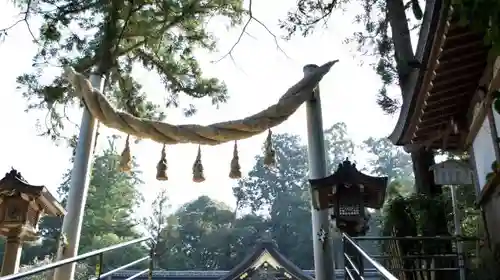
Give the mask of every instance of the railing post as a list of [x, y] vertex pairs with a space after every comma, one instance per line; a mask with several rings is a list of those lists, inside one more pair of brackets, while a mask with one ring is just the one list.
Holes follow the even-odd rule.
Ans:
[[[345, 256], [345, 254], [342, 254], [343, 260], [343, 264], [344, 262], [343, 268], [344, 280], [349, 280], [350, 278], [348, 274], [348, 267], [349, 265], [347, 260]], [[344, 253], [345, 253], [346, 244], [347, 244], [346, 240], [342, 234], [341, 236], [342, 246], [344, 250]]]
[[154, 263], [155, 249], [155, 245], [153, 241], [152, 243], [150, 252], [149, 267], [148, 276], [148, 280], [152, 280], [154, 267]]
[[102, 273], [103, 259], [103, 253], [102, 253], [98, 255], [98, 261], [96, 265], [96, 269], [95, 273], [96, 279], [100, 279]]

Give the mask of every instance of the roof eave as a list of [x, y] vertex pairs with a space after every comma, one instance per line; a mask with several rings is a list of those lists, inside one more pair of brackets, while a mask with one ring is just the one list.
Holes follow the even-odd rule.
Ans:
[[443, 2], [444, 1], [436, 0], [431, 12], [432, 12], [431, 22], [428, 26], [428, 30], [421, 30], [418, 42], [416, 58], [421, 61], [421, 69], [415, 69], [410, 75], [410, 88], [412, 89], [407, 92], [411, 93], [403, 96], [403, 100], [397, 123], [396, 124], [394, 129], [388, 138], [392, 143], [399, 146], [409, 144], [409, 139], [405, 139], [412, 117], [415, 112], [415, 108], [425, 74], [428, 70], [428, 64], [438, 57], [430, 57], [432, 54], [432, 50], [435, 44], [441, 44], [436, 39], [442, 38], [442, 34], [436, 34], [436, 32], [443, 33], [445, 29], [444, 27], [448, 21], [449, 15], [449, 5], [442, 6]]

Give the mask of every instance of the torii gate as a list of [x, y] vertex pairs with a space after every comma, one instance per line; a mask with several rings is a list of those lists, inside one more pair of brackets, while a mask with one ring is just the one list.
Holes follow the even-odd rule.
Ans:
[[[282, 123], [289, 117], [306, 101], [307, 107], [308, 146], [309, 156], [309, 179], [323, 178], [327, 175], [322, 120], [321, 105], [318, 84], [338, 60], [334, 60], [321, 66], [307, 64], [303, 69], [304, 77], [284, 94], [277, 103], [258, 113], [243, 119], [227, 121], [206, 126], [196, 125], [172, 125], [167, 123], [137, 118], [125, 112], [118, 111], [112, 106], [103, 93], [104, 85], [104, 77], [93, 75], [88, 79], [70, 67], [64, 68], [64, 76], [75, 88], [75, 92], [85, 104], [74, 161], [67, 204], [67, 214], [64, 219], [61, 231], [68, 243], [58, 245], [58, 260], [77, 256], [85, 204], [89, 185], [91, 157], [96, 139], [96, 119], [103, 124], [132, 136], [150, 139], [165, 145], [172, 145], [182, 143], [192, 143], [202, 145], [216, 145], [227, 142], [245, 139], [269, 130], [266, 146], [266, 162], [270, 164], [274, 163], [274, 150], [272, 149], [270, 129]], [[325, 242], [313, 237], [315, 273], [317, 280], [330, 280], [335, 279], [331, 239]], [[330, 231], [328, 210], [317, 210], [312, 207], [312, 220], [313, 234]], [[73, 279], [75, 264], [69, 264], [55, 270], [54, 279]], [[193, 168], [194, 181], [199, 182], [204, 180], [200, 149]], [[130, 153], [127, 136], [127, 145], [122, 156], [123, 169], [127, 169]], [[230, 178], [238, 177], [239, 166], [236, 147], [232, 165], [237, 172], [231, 172]], [[157, 171], [165, 171], [164, 149]], [[166, 176], [156, 176], [160, 179], [166, 179]]]

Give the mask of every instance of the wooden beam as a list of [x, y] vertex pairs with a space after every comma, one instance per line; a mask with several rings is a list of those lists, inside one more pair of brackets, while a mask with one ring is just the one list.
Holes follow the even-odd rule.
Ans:
[[437, 78], [442, 78], [446, 76], [453, 75], [454, 75], [463, 71], [470, 70], [468, 73], [469, 75], [477, 71], [481, 72], [481, 74], [484, 69], [484, 61], [478, 61], [473, 63], [465, 64], [460, 65], [462, 66], [457, 66], [455, 67], [446, 69], [446, 70], [442, 68], [438, 69], [437, 74]]
[[464, 80], [471, 80], [475, 78], [475, 76], [479, 76], [481, 75], [476, 72], [471, 72], [473, 73], [468, 73], [461, 75], [457, 75], [452, 78], [440, 79], [436, 79], [434, 82], [434, 86], [433, 88], [436, 92], [437, 90], [436, 88], [449, 86], [451, 84], [457, 84]]
[[425, 118], [425, 115], [432, 115], [437, 112], [440, 112], [448, 110], [451, 108], [455, 108], [458, 107], [464, 103], [460, 104], [462, 102], [448, 102], [450, 103], [446, 103], [446, 105], [438, 106], [426, 106], [428, 107], [423, 110], [423, 115], [422, 113], [421, 118]]
[[481, 48], [481, 49], [485, 48], [484, 42], [481, 40], [477, 40], [479, 41], [473, 41], [465, 44], [461, 44], [454, 47], [450, 47], [443, 51], [441, 55], [442, 60], [447, 60], [444, 58], [448, 55], [453, 57], [455, 52], [458, 52], [463, 51], [469, 49], [474, 49]]
[[447, 95], [453, 93], [462, 89], [466, 89], [468, 87], [474, 87], [474, 90], [477, 86], [477, 82], [467, 82], [469, 83], [459, 84], [453, 85], [446, 88], [441, 91], [436, 91], [434, 90], [427, 93], [428, 95], [428, 99], [436, 99], [443, 95]]
[[416, 133], [415, 134], [416, 137], [420, 137], [417, 135], [423, 135], [427, 133], [428, 133], [429, 130], [437, 130], [436, 127], [441, 127], [446, 125], [448, 121], [442, 120], [444, 121], [440, 121], [434, 122], [431, 124], [424, 126], [418, 126], [418, 129]]
[[470, 92], [464, 91], [462, 91], [462, 92], [456, 95], [451, 95], [445, 96], [440, 99], [438, 99], [434, 101], [426, 101], [424, 105], [427, 107], [435, 106], [440, 104], [444, 102], [450, 102], [455, 100], [453, 99], [457, 99], [461, 98], [466, 95], [470, 94]]
[[418, 124], [420, 125], [425, 124], [430, 122], [434, 122], [437, 120], [446, 119], [450, 119], [448, 118], [454, 116], [459, 113], [460, 113], [460, 110], [455, 110], [457, 111], [451, 111], [447, 112], [444, 114], [431, 117], [424, 119]]
[[447, 59], [442, 59], [440, 65], [440, 67], [448, 67], [448, 65], [458, 64], [464, 61], [470, 60], [474, 60], [478, 59], [488, 53], [487, 52], [487, 51], [480, 49], [482, 50], [476, 50], [469, 53], [465, 55], [458, 57], [459, 58], [454, 57]]

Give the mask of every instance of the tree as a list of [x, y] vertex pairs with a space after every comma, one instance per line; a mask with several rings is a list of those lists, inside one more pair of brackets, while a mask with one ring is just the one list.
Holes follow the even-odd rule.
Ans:
[[158, 194], [156, 198], [152, 204], [152, 215], [143, 219], [143, 225], [147, 228], [148, 232], [152, 235], [155, 242], [155, 254], [157, 258], [162, 256], [168, 249], [166, 245], [166, 238], [164, 235], [164, 230], [167, 228], [170, 215], [169, 210], [170, 212], [171, 207], [166, 189], [162, 189]]
[[394, 145], [386, 138], [382, 138], [376, 139], [371, 137], [363, 142], [362, 149], [363, 149], [375, 157], [369, 160], [370, 166], [369, 171], [378, 176], [388, 176], [390, 184], [387, 189], [386, 197], [388, 199], [397, 195], [401, 195], [405, 196], [413, 193], [414, 181], [411, 156], [403, 151], [401, 148]]
[[[268, 212], [274, 201], [277, 200], [279, 195], [285, 194], [303, 198], [303, 192], [308, 190], [306, 183], [308, 171], [307, 164], [307, 154], [306, 147], [301, 143], [301, 139], [297, 135], [283, 134], [273, 135], [273, 143], [279, 165], [273, 169], [266, 168], [263, 163], [265, 159], [261, 156], [257, 156], [255, 165], [245, 178], [239, 181], [237, 186], [233, 187], [233, 192], [237, 200], [237, 206], [240, 208], [249, 207], [253, 212], [264, 211]], [[348, 157], [353, 155], [355, 145], [348, 136], [346, 125], [340, 122], [334, 124], [324, 132], [325, 143], [325, 147], [328, 163], [328, 169], [332, 172], [337, 169], [338, 164]]]
[[[179, 96], [185, 94], [194, 98], [209, 97], [215, 106], [227, 100], [226, 86], [215, 78], [205, 78], [194, 53], [198, 49], [213, 51], [216, 46], [216, 39], [207, 29], [205, 24], [212, 16], [220, 16], [229, 19], [231, 24], [239, 23], [243, 13], [242, 0], [189, 1], [180, 0], [124, 1], [111, 0], [105, 1], [63, 1], [43, 0], [37, 1], [24, 0], [15, 2], [26, 14], [24, 21], [29, 27], [28, 18], [34, 17], [43, 19], [39, 32], [39, 38], [32, 38], [40, 46], [33, 60], [33, 71], [18, 77], [18, 82], [23, 91], [23, 95], [28, 101], [28, 110], [37, 109], [47, 111], [50, 122], [43, 129], [44, 134], [55, 139], [59, 138], [66, 117], [64, 110], [66, 105], [75, 104], [75, 100], [69, 92], [73, 90], [63, 78], [58, 76], [49, 84], [40, 83], [40, 79], [45, 69], [51, 65], [71, 65], [79, 72], [87, 74], [96, 73], [106, 78], [106, 91], [116, 107], [139, 117], [158, 119], [163, 117], [159, 105], [148, 100], [140, 85], [132, 76], [132, 70], [138, 65], [156, 72], [163, 82], [168, 93], [166, 107], [179, 107]], [[194, 113], [196, 109], [192, 104], [185, 108], [187, 115]], [[9, 29], [2, 29], [0, 33], [6, 33]]]
[[237, 208], [249, 207], [253, 213], [264, 211], [268, 212], [274, 201], [282, 194], [287, 193], [291, 195], [296, 194], [300, 195], [300, 191], [305, 189], [305, 185], [307, 177], [307, 158], [306, 148], [301, 144], [298, 136], [287, 134], [278, 134], [273, 136], [273, 147], [275, 151], [278, 164], [276, 168], [271, 169], [264, 166], [264, 156], [257, 156], [255, 165], [245, 178], [239, 180], [237, 186], [233, 187], [233, 192], [237, 200]]
[[280, 250], [289, 260], [302, 269], [313, 269], [314, 264], [312, 240], [313, 236], [312, 228], [310, 225], [311, 221], [310, 198], [309, 192], [304, 190], [299, 192], [301, 196], [293, 194], [285, 193], [281, 195], [274, 201], [270, 211], [270, 230], [277, 245]]
[[[143, 200], [137, 187], [143, 182], [139, 179], [140, 173], [135, 168], [128, 174], [118, 171], [120, 156], [115, 147], [115, 137], [111, 137], [108, 142], [109, 146], [100, 154], [94, 156], [95, 163], [92, 170], [88, 196], [84, 214], [83, 226], [79, 252], [86, 252], [120, 243], [140, 236], [136, 228], [137, 222], [132, 214]], [[42, 220], [40, 225], [41, 241], [37, 244], [26, 246], [23, 256], [23, 262], [28, 263], [37, 258], [42, 259], [55, 253], [57, 241], [60, 236], [61, 218], [47, 217]], [[122, 265], [145, 255], [146, 251], [141, 246], [127, 248], [127, 252], [116, 252], [105, 255], [105, 266], [113, 266]], [[58, 191], [62, 198], [62, 204], [65, 204], [69, 188], [68, 184], [70, 173], [68, 172]]]
[[196, 200], [184, 205], [175, 212], [172, 218], [168, 219], [167, 227], [163, 229], [164, 246], [167, 250], [158, 260], [158, 266], [167, 269], [202, 269], [206, 270], [221, 269], [232, 269], [227, 265], [229, 261], [225, 258], [230, 255], [229, 245], [227, 237], [233, 224], [235, 219], [234, 214], [230, 207], [220, 202], [215, 201], [206, 196], [201, 196]]
[[82, 232], [81, 245], [85, 252], [85, 246], [92, 243], [92, 239], [96, 236], [102, 236], [111, 233], [123, 238], [134, 238], [139, 237], [136, 231], [136, 227], [139, 223], [133, 216], [133, 211], [144, 201], [138, 188], [142, 183], [140, 177], [140, 172], [136, 169], [129, 173], [120, 172], [119, 169], [120, 156], [114, 143], [114, 139], [110, 138], [108, 142], [108, 148], [95, 157], [89, 189], [89, 193], [86, 204]]
[[329, 166], [328, 170], [334, 172], [337, 168], [339, 164], [349, 157], [352, 157], [354, 154], [355, 145], [353, 141], [349, 138], [346, 124], [342, 122], [334, 124], [324, 132], [325, 142], [325, 147], [327, 155], [328, 165]]
[[[197, 199], [182, 206], [174, 213], [167, 217], [162, 211], [163, 220], [157, 213], [153, 215], [147, 224], [155, 223], [153, 228], [159, 228], [158, 220], [165, 221], [159, 231], [161, 236], [157, 251], [161, 253], [157, 258], [157, 267], [162, 269], [195, 270], [231, 270], [245, 258], [261, 236], [270, 226], [264, 217], [251, 214], [244, 215], [237, 218], [229, 206], [211, 199], [205, 196], [201, 196]], [[153, 205], [158, 206], [163, 199], [159, 198]]]

